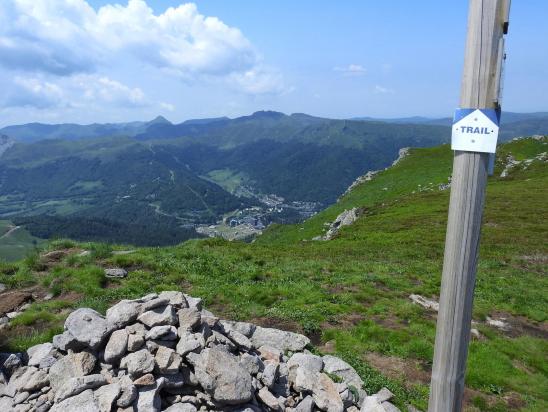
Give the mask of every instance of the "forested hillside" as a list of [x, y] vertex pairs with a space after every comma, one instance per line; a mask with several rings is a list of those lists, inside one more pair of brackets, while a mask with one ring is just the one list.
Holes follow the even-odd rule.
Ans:
[[[213, 224], [238, 211], [255, 207], [258, 211], [251, 217], [259, 226], [274, 222], [296, 221], [302, 218], [300, 210], [307, 216], [334, 202], [355, 178], [370, 169], [385, 168], [396, 158], [400, 148], [407, 146], [431, 146], [447, 140], [446, 128], [439, 126], [409, 125], [322, 119], [300, 114], [288, 116], [274, 112], [258, 112], [252, 115], [234, 119], [207, 119], [174, 125], [161, 118], [147, 123], [81, 126], [70, 125], [48, 126], [29, 125], [1, 129], [12, 134], [11, 143], [0, 158], [0, 217], [22, 224], [36, 237], [70, 237], [82, 240], [103, 240], [144, 245], [167, 245], [196, 236], [194, 226]], [[127, 136], [93, 137], [113, 128]], [[33, 143], [12, 143], [16, 141], [34, 141], [41, 131], [48, 137]], [[87, 127], [91, 137], [83, 138]], [[106, 226], [113, 228], [105, 231], [98, 229]]]

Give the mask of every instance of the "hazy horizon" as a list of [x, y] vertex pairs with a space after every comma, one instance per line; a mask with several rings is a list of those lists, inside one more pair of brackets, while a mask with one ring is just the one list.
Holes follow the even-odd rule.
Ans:
[[[287, 113], [305, 113], [320, 117], [344, 119], [358, 117], [395, 118], [419, 116], [433, 118], [451, 117], [458, 102], [468, 6], [467, 2], [442, 3], [431, 0], [420, 2], [346, 2], [342, 4], [309, 1], [261, 3], [243, 0], [231, 3], [208, 0], [191, 3], [175, 0], [72, 0], [37, 0], [33, 2], [7, 0], [0, 2], [0, 86], [4, 92], [0, 99], [0, 126], [36, 122], [81, 124], [123, 122], [153, 118], [160, 114], [176, 123], [188, 119], [228, 116], [232, 118], [267, 109]], [[503, 110], [524, 113], [546, 111], [544, 90], [548, 90], [548, 55], [537, 52], [543, 49], [548, 28], [543, 22], [548, 3], [538, 0], [512, 3], [504, 81]]]

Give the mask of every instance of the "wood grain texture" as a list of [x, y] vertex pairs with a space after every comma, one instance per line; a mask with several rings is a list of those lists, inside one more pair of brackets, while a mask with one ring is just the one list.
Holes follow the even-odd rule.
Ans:
[[[466, 362], [470, 335], [474, 290], [483, 210], [487, 177], [489, 153], [456, 151], [454, 157], [452, 181], [440, 299], [440, 309], [438, 315], [429, 405], [429, 412], [459, 412], [462, 408]], [[497, 108], [500, 79], [498, 67], [501, 50], [498, 43], [503, 36], [503, 28], [508, 0], [470, 0], [465, 58], [462, 80], [460, 108]]]

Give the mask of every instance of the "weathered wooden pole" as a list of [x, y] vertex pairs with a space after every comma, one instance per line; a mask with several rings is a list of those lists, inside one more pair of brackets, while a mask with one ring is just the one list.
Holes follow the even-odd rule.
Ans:
[[[475, 139], [470, 139], [470, 149], [455, 150], [442, 279], [428, 412], [461, 412], [464, 387], [465, 370], [471, 327], [472, 309], [481, 226], [489, 159], [489, 152], [474, 150]], [[503, 38], [508, 25], [509, 0], [470, 0], [469, 9], [467, 38], [461, 91], [460, 108], [473, 109], [491, 109], [500, 110], [499, 94], [502, 65], [504, 55]], [[469, 129], [463, 126], [462, 131]]]

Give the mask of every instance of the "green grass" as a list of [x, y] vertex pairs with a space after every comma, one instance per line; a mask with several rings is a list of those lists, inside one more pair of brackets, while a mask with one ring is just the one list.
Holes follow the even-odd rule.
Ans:
[[44, 241], [31, 235], [28, 231], [23, 228], [19, 228], [8, 233], [14, 226], [9, 220], [0, 220], [0, 261], [10, 262], [20, 260], [37, 248], [38, 248], [42, 245]]
[[[10, 286], [36, 282], [60, 296], [77, 296], [71, 305], [93, 307], [104, 312], [110, 303], [122, 298], [132, 298], [154, 291], [179, 288], [204, 299], [207, 308], [224, 317], [272, 324], [301, 331], [321, 340], [316, 344], [334, 341], [336, 353], [351, 363], [366, 381], [366, 389], [371, 393], [386, 385], [395, 393], [400, 408], [407, 402], [425, 410], [428, 397], [428, 381], [384, 375], [365, 360], [370, 353], [420, 367], [427, 377], [431, 366], [435, 331], [435, 316], [411, 303], [408, 297], [411, 292], [438, 299], [449, 191], [437, 189], [439, 184], [446, 183], [451, 169], [451, 152], [447, 146], [429, 149], [416, 149], [399, 164], [358, 187], [338, 203], [301, 225], [272, 227], [253, 244], [210, 239], [191, 241], [175, 247], [138, 249], [133, 254], [113, 255], [108, 245], [81, 244], [82, 249], [93, 250], [90, 256], [71, 256], [50, 269], [48, 275], [38, 277], [31, 268], [38, 263], [31, 258], [15, 267], [7, 265], [0, 267], [0, 283], [12, 278]], [[546, 163], [535, 162], [525, 170], [517, 169], [507, 178], [499, 178], [507, 153], [524, 160], [546, 150], [547, 142], [528, 139], [509, 143], [500, 148], [495, 176], [489, 179], [474, 303], [474, 319], [480, 322], [488, 315], [500, 313], [515, 317], [533, 328], [546, 330], [548, 300], [547, 255], [548, 176]], [[476, 410], [495, 411], [508, 410], [507, 397], [518, 397], [525, 411], [543, 411], [548, 409], [548, 383], [547, 340], [539, 333], [526, 333], [510, 337], [481, 323], [482, 340], [472, 340], [465, 384], [477, 393], [468, 405]], [[36, 304], [28, 316], [20, 320], [22, 326], [38, 324], [45, 328], [41, 335], [14, 335], [7, 345], [14, 349], [47, 338], [47, 327], [57, 328], [66, 307], [54, 308]], [[364, 210], [363, 216], [351, 226], [343, 228], [334, 240], [326, 242], [312, 241], [342, 210], [357, 206]], [[114, 265], [130, 269], [128, 277], [122, 280], [105, 280], [101, 267]], [[64, 246], [60, 240], [52, 248]]]
[[215, 170], [209, 172], [205, 178], [217, 184], [230, 193], [234, 193], [238, 187], [245, 183], [248, 179], [243, 173], [239, 172], [235, 172], [229, 169], [221, 169]]

